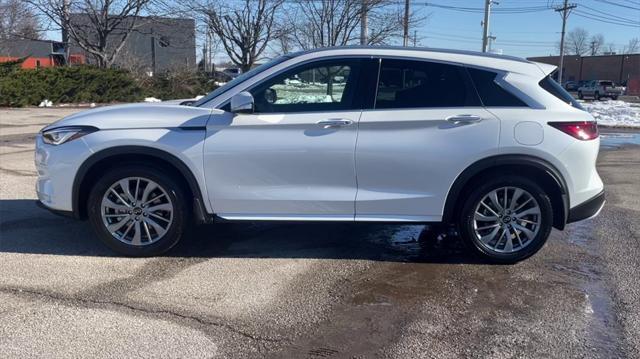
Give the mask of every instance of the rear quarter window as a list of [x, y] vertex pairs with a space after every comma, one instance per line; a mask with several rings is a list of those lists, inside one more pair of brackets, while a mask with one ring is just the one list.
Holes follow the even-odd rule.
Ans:
[[585, 110], [574, 98], [571, 94], [570, 94], [555, 81], [550, 77], [548, 76], [539, 82], [539, 85], [545, 90], [559, 99], [575, 108], [585, 111]]
[[469, 73], [482, 102], [485, 107], [527, 107], [527, 104], [500, 86], [495, 80], [497, 76], [497, 73], [490, 71], [481, 70], [473, 68], [467, 68]]

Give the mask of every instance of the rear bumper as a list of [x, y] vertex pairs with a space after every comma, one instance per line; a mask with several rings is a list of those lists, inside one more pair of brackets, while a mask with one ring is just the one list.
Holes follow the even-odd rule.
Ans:
[[603, 207], [605, 203], [605, 194], [604, 190], [598, 194], [590, 199], [579, 205], [569, 210], [569, 214], [566, 223], [571, 223], [579, 221], [597, 216]]

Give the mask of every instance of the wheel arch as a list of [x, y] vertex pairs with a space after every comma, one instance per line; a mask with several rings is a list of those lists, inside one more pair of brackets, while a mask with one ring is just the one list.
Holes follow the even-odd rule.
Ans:
[[537, 157], [526, 155], [499, 155], [480, 160], [467, 167], [456, 179], [448, 192], [443, 213], [443, 223], [450, 223], [455, 222], [466, 194], [473, 188], [473, 184], [488, 175], [489, 171], [495, 171], [531, 176], [537, 180], [549, 194], [553, 209], [553, 227], [562, 230], [566, 224], [569, 211], [569, 195], [566, 182], [560, 172], [549, 162]]
[[192, 197], [193, 213], [197, 221], [201, 223], [209, 223], [213, 218], [208, 214], [204, 205], [204, 199], [197, 180], [191, 169], [173, 154], [160, 149], [142, 146], [118, 146], [101, 150], [95, 153], [82, 163], [74, 179], [72, 190], [72, 204], [74, 218], [87, 219], [87, 203], [90, 187], [95, 181], [99, 175], [109, 168], [125, 162], [142, 162], [163, 167], [176, 174], [189, 192], [190, 197]]

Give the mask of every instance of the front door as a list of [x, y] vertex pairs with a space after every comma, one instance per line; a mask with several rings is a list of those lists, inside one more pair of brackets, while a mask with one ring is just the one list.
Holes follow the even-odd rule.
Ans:
[[255, 97], [255, 111], [249, 114], [234, 114], [226, 113], [212, 116], [208, 124], [204, 152], [206, 182], [212, 208], [217, 215], [230, 219], [306, 219], [353, 220], [356, 191], [355, 161], [354, 156], [358, 123], [361, 112], [356, 93], [362, 60], [354, 59], [319, 61], [300, 65], [274, 76], [247, 90]]

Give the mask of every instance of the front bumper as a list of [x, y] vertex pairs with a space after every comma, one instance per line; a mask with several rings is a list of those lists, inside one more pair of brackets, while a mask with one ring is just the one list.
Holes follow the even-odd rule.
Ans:
[[604, 190], [597, 195], [575, 207], [570, 209], [567, 221], [567, 223], [571, 223], [579, 221], [597, 216], [604, 206], [605, 202], [605, 194]]
[[73, 218], [77, 217], [75, 216], [73, 211], [70, 211], [60, 210], [49, 207], [41, 201], [39, 200], [35, 200], [37, 206], [43, 209], [45, 209], [49, 211], [54, 214], [61, 216], [72, 218]]
[[83, 162], [91, 153], [83, 138], [77, 139], [61, 145], [57, 146], [50, 145], [43, 142], [41, 133], [36, 137], [35, 160], [35, 166], [37, 170], [38, 176], [35, 187], [38, 199], [47, 209], [58, 212], [73, 212], [72, 197], [72, 189], [76, 173]]

